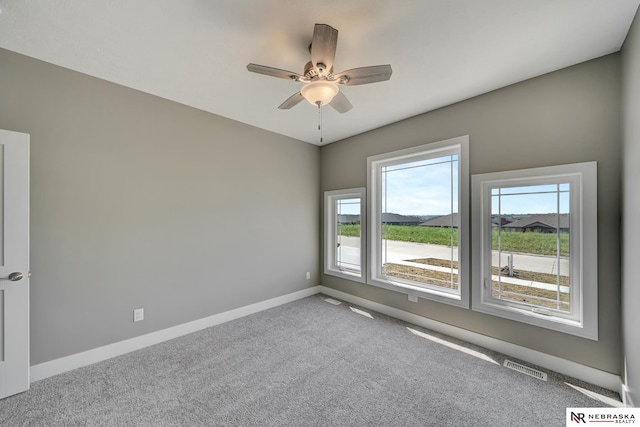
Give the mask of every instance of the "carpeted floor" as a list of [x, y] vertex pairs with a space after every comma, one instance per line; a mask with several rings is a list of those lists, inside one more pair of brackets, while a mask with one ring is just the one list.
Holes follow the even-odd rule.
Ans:
[[608, 405], [568, 386], [565, 381], [617, 399], [616, 394], [550, 372], [546, 382], [503, 367], [504, 356], [371, 312], [371, 318], [353, 310], [349, 304], [332, 305], [321, 295], [316, 295], [135, 352], [34, 383], [30, 391], [0, 401], [0, 426], [56, 426], [79, 425], [134, 426], [529, 426], [564, 426], [566, 407], [599, 407]]

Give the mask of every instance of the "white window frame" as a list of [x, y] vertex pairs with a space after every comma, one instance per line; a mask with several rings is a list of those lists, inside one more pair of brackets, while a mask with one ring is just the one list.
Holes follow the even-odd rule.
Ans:
[[[472, 179], [473, 287], [472, 309], [481, 312], [594, 340], [598, 340], [597, 269], [597, 163], [592, 161], [583, 163], [474, 175]], [[490, 289], [491, 277], [491, 194], [493, 188], [517, 187], [551, 183], [570, 183], [570, 222], [571, 226], [569, 263], [571, 274], [570, 293], [572, 312], [567, 315], [526, 305], [521, 303], [514, 303], [492, 297]]]
[[[366, 283], [366, 191], [365, 187], [357, 188], [328, 191], [324, 192], [325, 220], [325, 228], [324, 273], [330, 275], [362, 283]], [[360, 199], [360, 272], [344, 269], [338, 266], [334, 250], [337, 245], [337, 231], [338, 223], [337, 219], [336, 202], [348, 199]]]
[[[406, 294], [412, 297], [419, 297], [465, 308], [469, 308], [469, 280], [470, 262], [469, 255], [470, 251], [469, 228], [469, 135], [458, 137], [384, 154], [368, 157], [368, 209], [370, 216], [368, 239], [369, 265], [368, 284]], [[383, 167], [396, 164], [443, 156], [450, 154], [458, 154], [458, 250], [458, 293], [412, 285], [410, 282], [382, 275], [381, 271], [382, 265], [381, 221], [382, 205], [381, 194], [382, 188], [381, 175]]]

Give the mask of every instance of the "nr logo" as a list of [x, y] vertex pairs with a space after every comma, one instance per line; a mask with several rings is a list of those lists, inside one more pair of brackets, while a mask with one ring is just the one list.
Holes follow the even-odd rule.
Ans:
[[585, 419], [585, 414], [583, 413], [577, 413], [571, 412], [571, 421], [579, 424], [580, 423], [587, 423]]

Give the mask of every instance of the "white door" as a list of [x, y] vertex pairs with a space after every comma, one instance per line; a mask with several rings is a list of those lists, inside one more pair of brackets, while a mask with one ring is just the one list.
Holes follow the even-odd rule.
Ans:
[[0, 130], [0, 399], [29, 389], [29, 210], [29, 135], [10, 131]]

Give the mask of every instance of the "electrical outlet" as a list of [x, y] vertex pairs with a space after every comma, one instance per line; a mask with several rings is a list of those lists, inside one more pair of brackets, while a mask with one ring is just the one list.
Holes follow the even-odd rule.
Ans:
[[144, 308], [134, 309], [134, 316], [133, 321], [136, 322], [144, 320]]
[[310, 272], [306, 272], [306, 279], [309, 280], [311, 276], [310, 277]]

